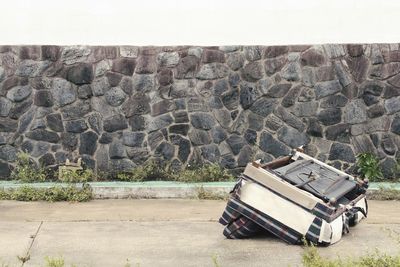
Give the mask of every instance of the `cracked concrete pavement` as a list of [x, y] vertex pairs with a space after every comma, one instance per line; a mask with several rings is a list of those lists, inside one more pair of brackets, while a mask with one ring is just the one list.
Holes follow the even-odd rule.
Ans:
[[[225, 206], [226, 201], [198, 200], [158, 199], [160, 200], [97, 200], [86, 203], [57, 203], [0, 201], [0, 264], [8, 264], [12, 266], [43, 266], [45, 257], [63, 257], [67, 264], [75, 264], [79, 266], [124, 266], [128, 259], [131, 266], [214, 266], [212, 258], [216, 258], [220, 266], [300, 266], [303, 247], [289, 245], [271, 236], [264, 236], [243, 240], [226, 240], [222, 234], [223, 227], [217, 221]], [[349, 256], [358, 256], [378, 249], [390, 254], [400, 252], [400, 247], [396, 240], [389, 233], [393, 231], [400, 232], [400, 204], [394, 201], [369, 201], [369, 217], [354, 229], [337, 244], [326, 248], [319, 248], [321, 254], [326, 257]], [[30, 258], [23, 265], [17, 257]]]

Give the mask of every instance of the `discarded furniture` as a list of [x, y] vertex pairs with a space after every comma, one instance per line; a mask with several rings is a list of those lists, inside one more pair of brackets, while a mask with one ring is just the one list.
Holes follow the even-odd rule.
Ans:
[[303, 242], [303, 238], [316, 244], [327, 245], [338, 242], [344, 234], [349, 233], [349, 227], [356, 225], [359, 221], [367, 216], [368, 208], [365, 194], [368, 187], [368, 180], [362, 181], [350, 175], [309, 156], [295, 149], [292, 154], [263, 165], [258, 162], [253, 162], [248, 164], [232, 192], [223, 215], [219, 220], [221, 224], [225, 225], [224, 234], [227, 238], [239, 238], [250, 237], [265, 229], [269, 232], [289, 243], [296, 244]]

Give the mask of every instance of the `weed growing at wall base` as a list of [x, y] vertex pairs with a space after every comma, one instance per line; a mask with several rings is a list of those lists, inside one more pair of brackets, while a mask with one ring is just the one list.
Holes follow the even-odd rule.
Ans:
[[25, 183], [42, 182], [49, 180], [55, 180], [57, 179], [62, 182], [69, 183], [84, 183], [90, 181], [96, 180], [96, 176], [94, 172], [90, 169], [80, 170], [76, 171], [68, 170], [64, 170], [63, 175], [59, 177], [56, 177], [56, 172], [47, 170], [42, 167], [37, 167], [33, 160], [30, 159], [29, 154], [22, 152], [18, 153], [16, 165], [11, 174], [11, 178], [14, 180]]
[[166, 168], [162, 167], [154, 162], [149, 162], [145, 164], [137, 167], [128, 172], [118, 174], [116, 178], [123, 181], [139, 182], [146, 181], [162, 180], [167, 181], [190, 182], [206, 182], [229, 181], [234, 181], [234, 175], [230, 174], [228, 170], [222, 168], [216, 164], [209, 164], [201, 166], [197, 168], [187, 169], [179, 171], [171, 171]]
[[29, 186], [24, 186], [13, 189], [5, 190], [7, 189], [0, 189], [0, 200], [7, 200], [30, 201], [46, 201], [51, 202], [62, 201], [81, 202], [85, 202], [90, 201], [93, 197], [92, 188], [87, 184], [85, 184], [80, 188], [73, 185], [69, 185], [66, 187], [58, 186], [54, 186], [47, 188], [37, 188]]
[[153, 161], [150, 161], [142, 165], [136, 167], [130, 171], [122, 173], [117, 174], [116, 178], [119, 180], [125, 181], [136, 182], [151, 181], [158, 180], [170, 180], [172, 179], [172, 175], [164, 168], [157, 164]]
[[89, 169], [84, 170], [75, 171], [69, 170], [65, 170], [64, 169], [63, 174], [59, 179], [61, 182], [70, 183], [83, 183], [95, 180], [95, 175], [93, 171]]
[[198, 168], [190, 169], [186, 169], [176, 173], [174, 173], [173, 178], [175, 181], [184, 182], [206, 182], [229, 181], [234, 181], [235, 177], [225, 169], [221, 168], [218, 164], [209, 164], [208, 165], [204, 165]]
[[383, 178], [382, 170], [379, 164], [379, 160], [376, 155], [375, 155], [371, 153], [362, 153], [357, 156], [357, 160], [356, 164], [357, 166], [357, 170], [361, 175], [363, 178], [367, 178], [371, 181], [375, 181], [380, 180]]
[[11, 174], [11, 179], [16, 180], [23, 182], [41, 182], [45, 181], [46, 177], [46, 174], [44, 169], [35, 166], [34, 162], [30, 160], [29, 155], [29, 154], [23, 152], [18, 154], [15, 168], [14, 169]]
[[219, 192], [221, 193], [216, 193], [212, 191], [207, 190], [202, 186], [201, 186], [196, 189], [197, 197], [198, 199], [207, 200], [228, 200], [229, 198], [229, 194], [227, 193]]

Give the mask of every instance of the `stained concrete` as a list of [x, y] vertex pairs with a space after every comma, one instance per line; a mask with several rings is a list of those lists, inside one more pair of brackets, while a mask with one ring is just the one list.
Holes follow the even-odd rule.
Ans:
[[[128, 258], [131, 266], [214, 266], [212, 258], [216, 257], [220, 266], [300, 266], [303, 247], [288, 245], [276, 238], [267, 235], [245, 240], [226, 240], [222, 234], [223, 227], [216, 222], [225, 205], [225, 201], [197, 200], [97, 200], [86, 203], [55, 203], [0, 201], [0, 257], [11, 263], [16, 263], [14, 256], [30, 253], [30, 259], [23, 266], [42, 266], [46, 256], [63, 256], [67, 263], [73, 263], [79, 266], [124, 266]], [[400, 233], [400, 204], [394, 201], [383, 202], [379, 201], [370, 201], [370, 212], [369, 218], [356, 227], [338, 243], [326, 248], [319, 248], [321, 255], [330, 257], [343, 256], [357, 256], [373, 251], [377, 248], [390, 254], [399, 253], [400, 247], [395, 238], [389, 236], [395, 231]], [[30, 249], [29, 248], [31, 238], [42, 221], [44, 221]]]
[[227, 201], [201, 200], [181, 200], [177, 199], [149, 200], [143, 200], [96, 200], [88, 202], [79, 203], [57, 202], [56, 203], [42, 202], [0, 201], [0, 221], [40, 221], [51, 222], [58, 221], [62, 222], [85, 221], [177, 221], [216, 221], [222, 213]]
[[2, 219], [3, 211], [1, 203], [0, 206], [0, 266], [5, 265], [16, 266], [20, 266], [21, 263], [18, 257], [26, 257], [26, 254], [30, 247], [32, 243], [34, 237], [41, 223], [39, 222], [17, 221], [3, 221]]

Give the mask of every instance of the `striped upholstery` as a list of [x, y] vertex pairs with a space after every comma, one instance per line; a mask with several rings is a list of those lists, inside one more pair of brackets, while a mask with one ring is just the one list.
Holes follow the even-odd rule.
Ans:
[[313, 222], [309, 228], [307, 233], [305, 237], [306, 237], [306, 239], [316, 244], [319, 242], [320, 232], [321, 232], [322, 220], [321, 218], [316, 217]]
[[317, 203], [315, 207], [313, 208], [311, 212], [318, 217], [319, 217], [327, 221], [327, 222], [331, 222], [334, 218], [331, 216], [334, 214], [334, 210], [331, 208], [327, 206], [320, 203]]
[[[302, 235], [279, 222], [267, 215], [251, 207], [239, 200], [232, 197], [228, 202], [228, 203], [223, 215], [219, 221], [226, 226], [224, 231], [224, 235], [229, 238], [237, 238], [250, 236], [260, 231], [260, 229], [264, 229], [287, 242], [293, 244], [301, 242]], [[244, 216], [247, 219], [243, 219], [237, 216], [238, 213]], [[229, 220], [229, 214], [233, 216]], [[238, 234], [238, 230], [244, 234]], [[242, 226], [246, 226], [247, 227], [239, 228]]]
[[261, 227], [251, 220], [243, 216], [240, 216], [226, 226], [223, 233], [226, 237], [232, 239], [245, 238], [253, 236], [258, 233], [262, 231]]
[[219, 222], [223, 225], [227, 225], [234, 221], [243, 215], [240, 214], [240, 213], [234, 210], [228, 205], [227, 205], [223, 213], [223, 214], [219, 220]]

